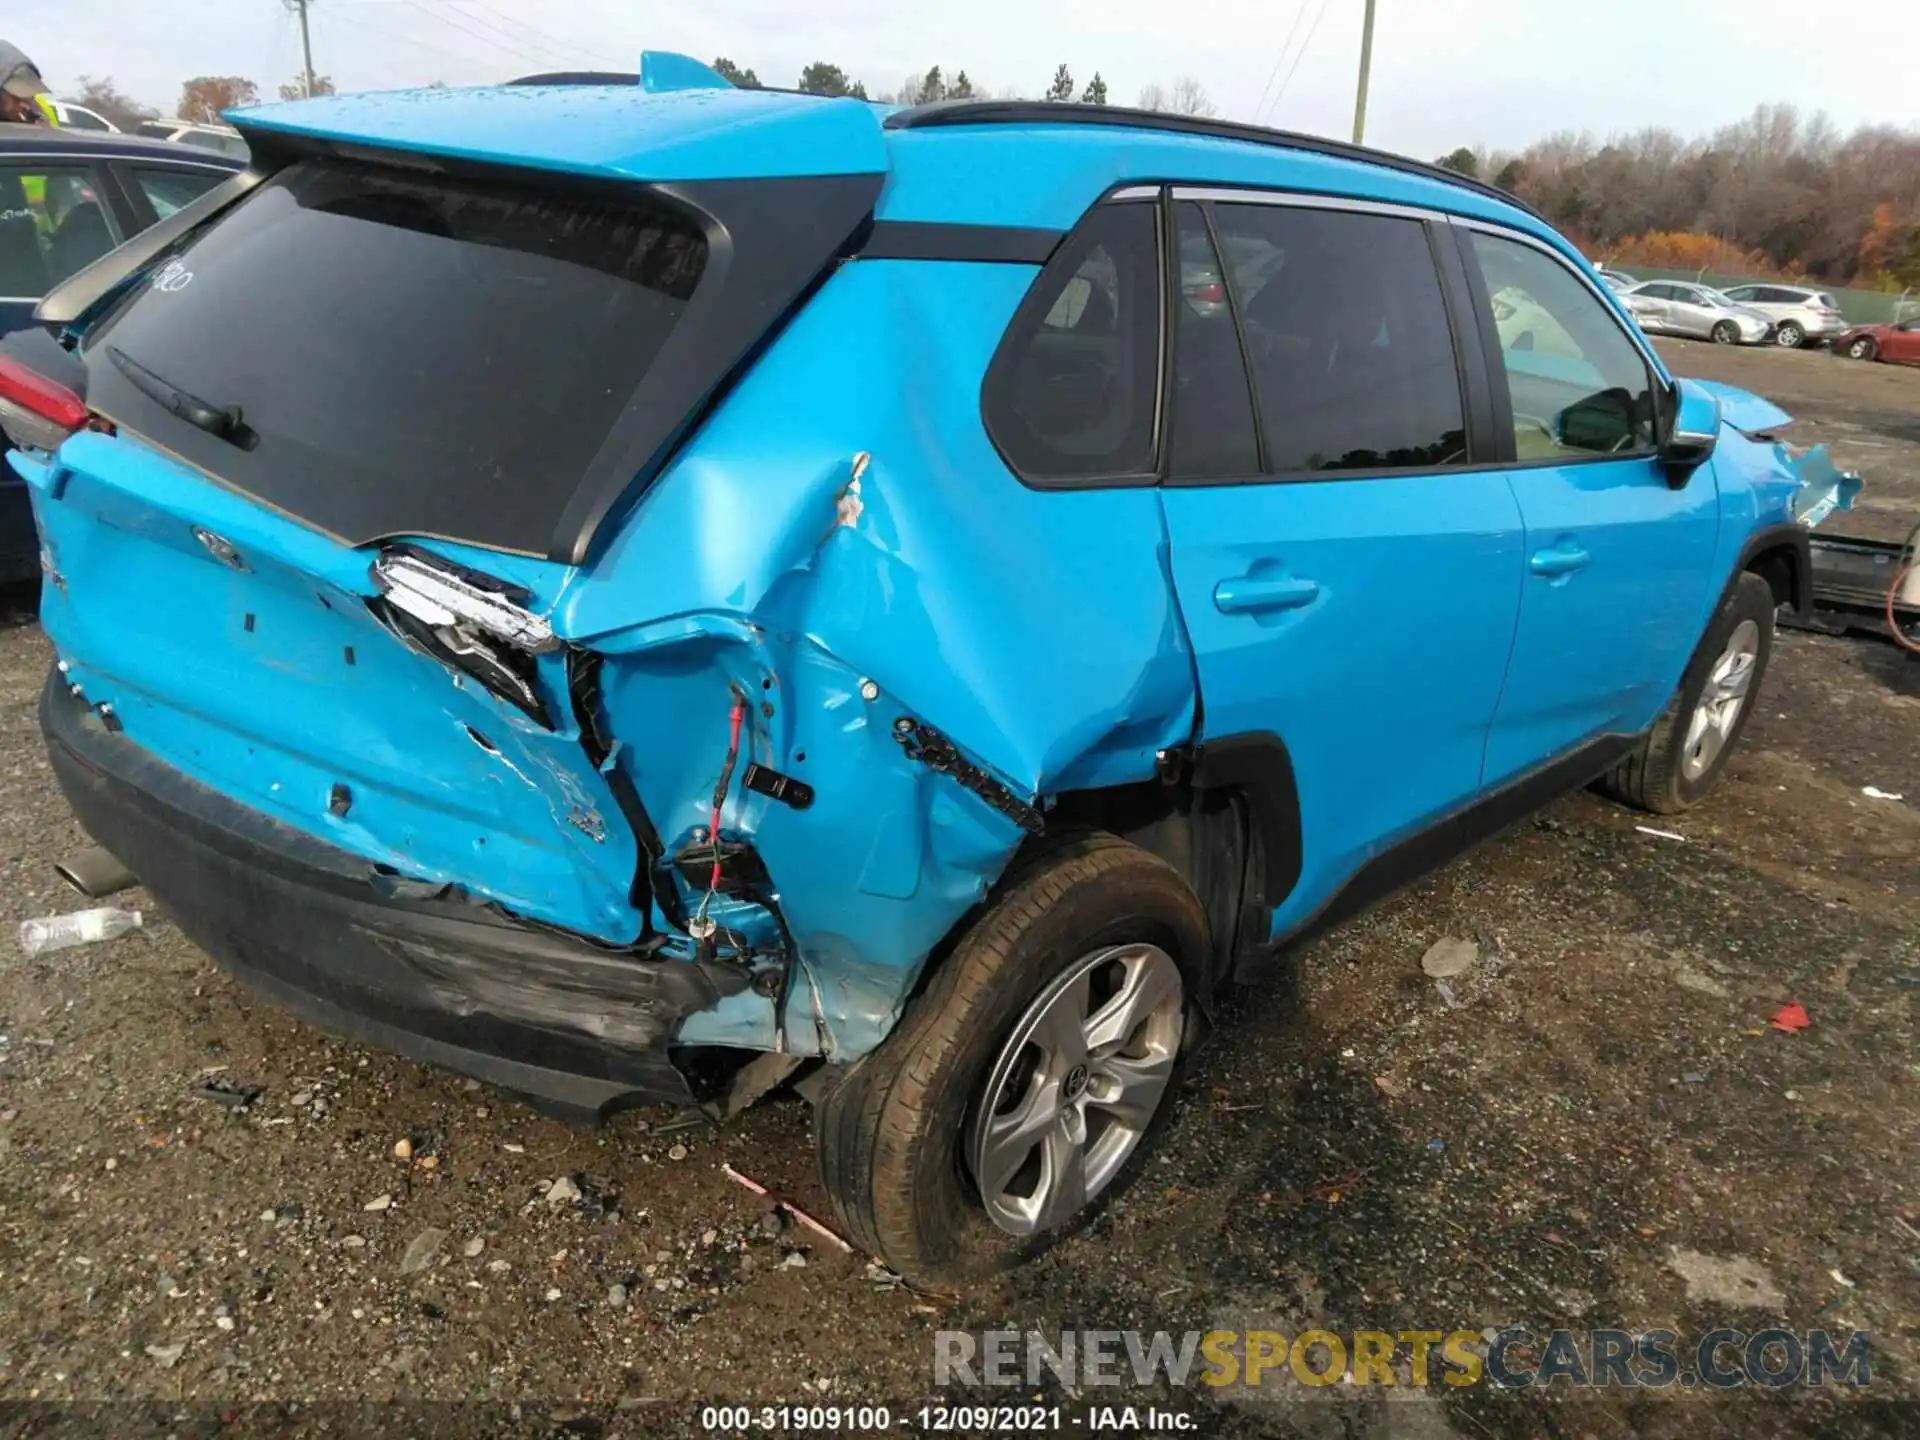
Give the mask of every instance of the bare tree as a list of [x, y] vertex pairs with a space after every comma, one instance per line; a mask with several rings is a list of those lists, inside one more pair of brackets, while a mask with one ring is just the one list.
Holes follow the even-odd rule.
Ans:
[[1169, 107], [1174, 113], [1202, 118], [1212, 118], [1218, 115], [1218, 110], [1203, 86], [1196, 78], [1188, 76], [1176, 79], [1172, 87]]
[[135, 130], [142, 121], [155, 118], [158, 111], [137, 101], [120, 90], [110, 76], [96, 78], [83, 74], [78, 77], [77, 88], [71, 97], [74, 102], [98, 113], [126, 132]]
[[1137, 107], [1143, 110], [1162, 112], [1172, 111], [1171, 100], [1165, 88], [1156, 82], [1142, 88], [1137, 98]]

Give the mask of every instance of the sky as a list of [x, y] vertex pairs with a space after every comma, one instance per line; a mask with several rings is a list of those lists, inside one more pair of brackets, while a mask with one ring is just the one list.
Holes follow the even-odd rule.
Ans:
[[[1343, 138], [1350, 133], [1364, 0], [1213, 0], [1210, 6], [1151, 0], [967, 0], [967, 4], [915, 7], [892, 0], [815, 0], [803, 6], [764, 0], [707, 0], [676, 6], [603, 0], [310, 0], [314, 67], [344, 91], [432, 83], [481, 84], [554, 68], [635, 69], [641, 49], [679, 50], [705, 60], [724, 54], [771, 84], [792, 85], [810, 60], [835, 62], [877, 95], [934, 65], [966, 71], [978, 89], [1039, 95], [1063, 61], [1081, 86], [1099, 70], [1115, 103], [1133, 103], [1144, 85], [1197, 77], [1225, 117]], [[1829, 113], [1843, 131], [1863, 121], [1920, 127], [1920, 84], [1898, 83], [1879, 57], [1920, 53], [1920, 0], [1847, 0], [1845, 26], [1822, 26], [1802, 0], [1468, 0], [1378, 0], [1366, 142], [1429, 159], [1461, 145], [1513, 150], [1554, 131], [1626, 132], [1654, 124], [1696, 136], [1743, 117], [1759, 103], [1785, 101]], [[268, 99], [301, 68], [298, 25], [282, 0], [10, 0], [0, 34], [29, 53], [58, 92], [82, 74], [110, 76], [132, 96], [172, 114], [184, 78], [207, 73], [253, 78]]]

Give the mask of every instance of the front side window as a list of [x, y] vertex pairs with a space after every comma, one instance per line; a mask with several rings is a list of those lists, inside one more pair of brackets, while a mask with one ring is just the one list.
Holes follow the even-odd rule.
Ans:
[[1426, 467], [1466, 463], [1467, 455], [1460, 382], [1444, 300], [1422, 222], [1410, 218], [1281, 205], [1222, 203], [1212, 206], [1215, 234], [1245, 338], [1270, 474], [1294, 474]]
[[1159, 266], [1156, 207], [1145, 203], [1117, 203], [1096, 208], [1049, 261], [1015, 315], [987, 372], [982, 409], [989, 433], [1015, 471], [1028, 480], [1055, 481], [1148, 473], [1153, 469], [1159, 349]]
[[1525, 461], [1633, 453], [1651, 446], [1654, 414], [1651, 372], [1644, 358], [1601, 299], [1564, 264], [1532, 246], [1475, 230], [1470, 238], [1491, 305], [1510, 397], [1517, 459]]
[[39, 299], [52, 287], [115, 247], [120, 238], [98, 191], [90, 168], [5, 165], [0, 166], [0, 298]]

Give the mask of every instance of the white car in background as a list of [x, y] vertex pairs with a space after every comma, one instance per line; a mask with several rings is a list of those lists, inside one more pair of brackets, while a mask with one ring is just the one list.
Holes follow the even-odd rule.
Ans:
[[1829, 340], [1847, 330], [1848, 324], [1829, 293], [1806, 287], [1768, 283], [1753, 283], [1730, 288], [1723, 292], [1729, 300], [1764, 314], [1776, 324], [1774, 343], [1786, 348], [1797, 348], [1809, 342]]
[[1618, 293], [1622, 303], [1643, 330], [1728, 344], [1758, 344], [1772, 342], [1775, 330], [1771, 318], [1750, 307], [1739, 305], [1718, 291], [1701, 284], [1670, 281], [1646, 281]]
[[104, 116], [93, 110], [69, 101], [56, 100], [49, 97], [41, 97], [40, 105], [55, 126], [62, 128], [110, 133], [120, 133], [119, 128]]
[[249, 148], [236, 130], [229, 127], [174, 118], [150, 120], [142, 123], [137, 131], [140, 135], [167, 140], [199, 148], [212, 150], [244, 161], [250, 158]]

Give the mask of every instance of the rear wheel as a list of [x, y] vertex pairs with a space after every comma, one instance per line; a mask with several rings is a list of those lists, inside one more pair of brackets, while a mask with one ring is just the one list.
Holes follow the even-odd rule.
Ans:
[[1769, 661], [1777, 603], [1766, 579], [1746, 571], [1720, 606], [1666, 709], [1637, 747], [1596, 786], [1617, 801], [1658, 814], [1680, 813], [1698, 802], [1710, 789], [1751, 717], [1752, 701]]
[[1084, 1226], [1131, 1178], [1163, 1120], [1177, 1080], [1189, 977], [1207, 953], [1205, 912], [1184, 879], [1167, 863], [1110, 835], [1074, 837], [1020, 866], [970, 925], [888, 1039], [836, 1082], [815, 1111], [815, 1135], [821, 1171], [835, 1214], [852, 1240], [903, 1275], [936, 1283], [961, 1281], [1018, 1264]]
[[1848, 345], [1846, 352], [1849, 357], [1858, 360], [1872, 360], [1877, 352], [1877, 345], [1871, 337], [1863, 336], [1857, 338]]
[[1775, 343], [1784, 348], [1799, 348], [1806, 339], [1804, 330], [1797, 322], [1785, 321], [1780, 326], [1775, 336]]
[[1737, 343], [1739, 336], [1738, 328], [1733, 322], [1723, 320], [1714, 324], [1710, 333], [1712, 341], [1717, 344], [1732, 344]]

